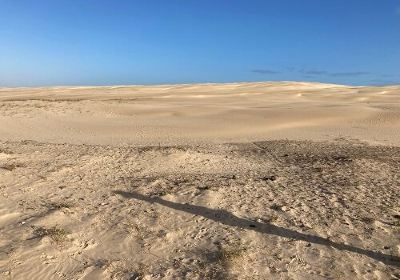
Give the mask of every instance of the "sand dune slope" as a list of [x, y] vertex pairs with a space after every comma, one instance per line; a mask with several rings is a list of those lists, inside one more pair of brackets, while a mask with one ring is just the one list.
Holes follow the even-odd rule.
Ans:
[[334, 139], [340, 137], [347, 137], [361, 139], [376, 143], [400, 144], [400, 87], [349, 87], [333, 85], [302, 83], [236, 83], [228, 84], [175, 85], [161, 86], [77, 87], [0, 89], [0, 139], [5, 140], [35, 140], [44, 142], [86, 144], [106, 144], [115, 145], [128, 144], [145, 145], [149, 144], [164, 145], [209, 142], [241, 142], [271, 139]]

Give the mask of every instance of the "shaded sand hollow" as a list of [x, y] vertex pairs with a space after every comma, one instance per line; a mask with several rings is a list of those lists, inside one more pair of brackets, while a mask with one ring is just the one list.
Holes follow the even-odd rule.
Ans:
[[146, 86], [30, 88], [0, 89], [0, 279], [319, 279], [400, 279], [400, 87], [350, 87], [334, 85], [301, 83], [237, 83], [190, 85]]

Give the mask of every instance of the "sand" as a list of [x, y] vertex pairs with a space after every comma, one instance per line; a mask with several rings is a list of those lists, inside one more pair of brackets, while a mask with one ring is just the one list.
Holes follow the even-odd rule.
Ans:
[[0, 89], [0, 279], [400, 279], [400, 100], [400, 87], [350, 87], [334, 85], [302, 83], [237, 83], [220, 84], [150, 86], [28, 88]]
[[216, 143], [257, 141], [286, 139], [301, 140], [330, 140], [342, 137], [366, 140], [372, 143], [400, 144], [400, 114], [399, 95], [400, 87], [347, 87], [334, 85], [301, 83], [237, 83], [235, 84], [213, 84], [191, 85], [111, 87], [39, 88], [0, 89], [0, 134], [2, 140], [34, 140], [38, 142], [113, 145], [170, 145], [194, 143]]

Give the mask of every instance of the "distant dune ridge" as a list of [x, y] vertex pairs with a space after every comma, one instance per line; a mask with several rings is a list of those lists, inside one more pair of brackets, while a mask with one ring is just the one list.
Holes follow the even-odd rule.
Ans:
[[177, 85], [81, 87], [19, 88], [0, 88], [0, 137], [4, 140], [28, 139], [58, 143], [65, 143], [109, 144], [113, 145], [128, 144], [146, 145], [151, 144], [176, 144], [200, 142], [240, 142], [252, 140], [283, 139], [334, 139], [340, 137], [347, 137], [360, 139], [375, 143], [400, 144], [400, 86], [374, 87], [353, 87], [330, 84], [286, 82], [265, 83], [191, 84]]

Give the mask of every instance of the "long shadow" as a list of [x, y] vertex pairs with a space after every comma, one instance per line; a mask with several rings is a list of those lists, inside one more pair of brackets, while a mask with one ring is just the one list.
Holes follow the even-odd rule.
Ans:
[[164, 200], [158, 197], [149, 197], [133, 192], [115, 191], [113, 192], [127, 198], [131, 198], [152, 203], [157, 203], [166, 207], [185, 212], [195, 215], [202, 216], [208, 219], [230, 226], [247, 229], [266, 234], [276, 235], [282, 237], [305, 241], [311, 243], [318, 244], [335, 248], [339, 250], [351, 252], [367, 256], [388, 265], [400, 267], [400, 257], [381, 253], [360, 248], [349, 245], [334, 242], [328, 239], [313, 235], [301, 233], [296, 231], [273, 225], [250, 221], [246, 219], [240, 218], [224, 210], [217, 210], [211, 209], [201, 206], [186, 204], [182, 204]]

